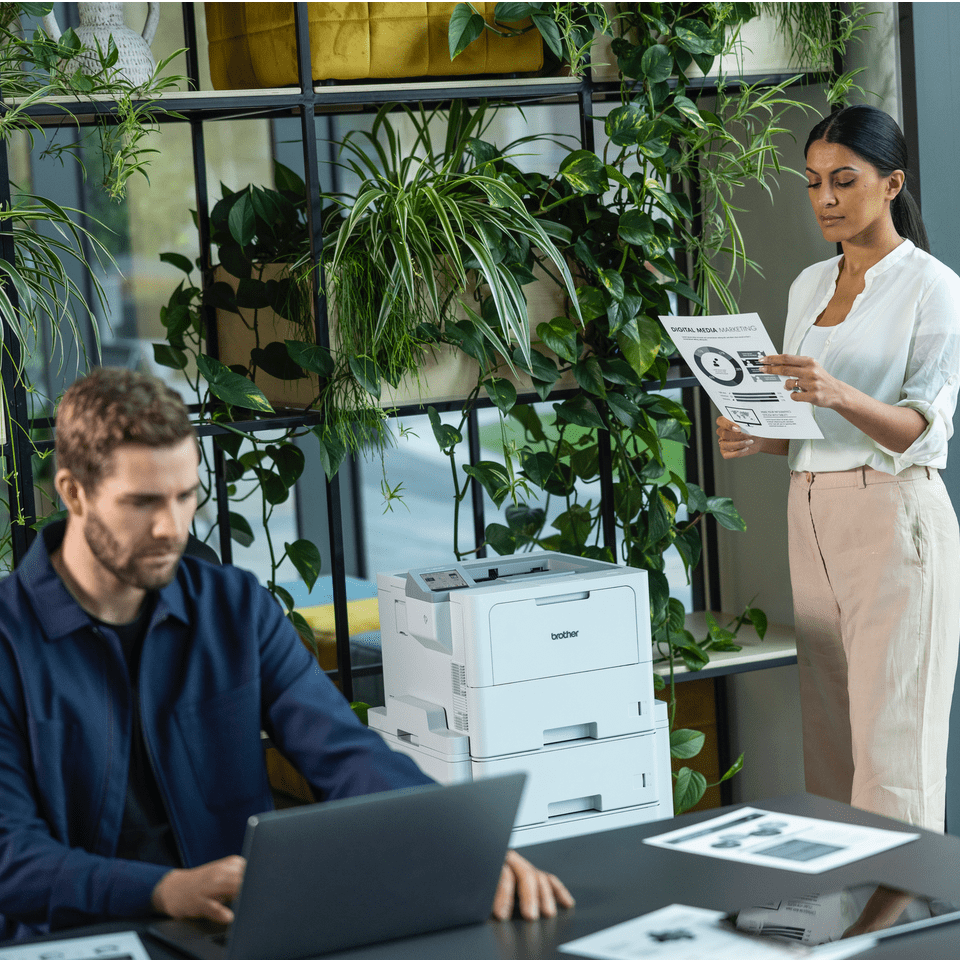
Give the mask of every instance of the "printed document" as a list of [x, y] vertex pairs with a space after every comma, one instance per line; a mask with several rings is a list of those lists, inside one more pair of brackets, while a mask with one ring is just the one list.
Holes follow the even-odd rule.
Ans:
[[811, 874], [823, 872], [870, 856], [917, 839], [919, 834], [873, 828], [854, 824], [822, 820], [746, 807], [697, 824], [643, 840], [650, 845], [718, 858]]
[[136, 932], [129, 931], [102, 935], [93, 935], [7, 947], [0, 945], [0, 960], [151, 960]]
[[724, 914], [717, 911], [675, 904], [562, 945], [558, 948], [561, 952], [595, 960], [774, 960], [787, 958], [808, 957], [820, 960], [838, 960], [855, 955], [874, 945], [875, 939], [864, 937], [811, 948], [745, 936], [718, 924]]
[[748, 314], [693, 317], [668, 316], [659, 318], [677, 348], [721, 414], [739, 425], [744, 432], [761, 437], [791, 439], [820, 439], [823, 435], [815, 421], [812, 404], [794, 400], [785, 386], [787, 377], [764, 373], [758, 365], [765, 355], [780, 353], [774, 346], [758, 314]]

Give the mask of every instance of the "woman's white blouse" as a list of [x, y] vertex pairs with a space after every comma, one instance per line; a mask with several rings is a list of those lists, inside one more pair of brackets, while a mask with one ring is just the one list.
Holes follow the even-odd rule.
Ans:
[[[928, 422], [927, 428], [907, 450], [899, 454], [884, 448], [832, 410], [813, 406], [813, 413], [825, 439], [790, 442], [789, 467], [797, 471], [838, 471], [867, 466], [894, 475], [911, 465], [944, 468], [960, 382], [960, 276], [906, 239], [865, 274], [865, 285], [844, 321], [831, 329], [816, 360], [832, 376], [885, 403], [917, 409]], [[805, 269], [791, 286], [784, 340], [784, 354], [799, 354], [804, 336], [834, 294], [840, 261], [840, 256]]]

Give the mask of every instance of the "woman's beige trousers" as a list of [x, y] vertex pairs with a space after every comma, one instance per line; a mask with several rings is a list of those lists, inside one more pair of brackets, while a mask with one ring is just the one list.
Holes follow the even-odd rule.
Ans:
[[942, 833], [944, 823], [946, 758], [948, 726], [960, 638], [960, 541], [957, 519], [937, 470], [911, 466], [896, 477], [864, 467], [845, 472], [792, 473], [788, 510], [790, 565], [797, 638], [806, 787], [809, 791]]

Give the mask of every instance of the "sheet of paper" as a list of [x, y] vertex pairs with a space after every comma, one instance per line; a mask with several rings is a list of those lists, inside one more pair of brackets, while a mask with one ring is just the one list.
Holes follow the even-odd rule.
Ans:
[[20, 946], [0, 947], [0, 960], [151, 960], [137, 934], [133, 932], [121, 932], [112, 934], [87, 936], [28, 944]]
[[918, 838], [920, 834], [886, 830], [847, 823], [828, 821], [746, 807], [694, 825], [646, 839], [644, 842], [655, 846], [718, 858], [811, 874], [819, 873], [866, 858]]
[[824, 960], [842, 960], [862, 951], [873, 944], [873, 940], [827, 944], [815, 948], [803, 947], [743, 936], [717, 923], [724, 914], [717, 911], [675, 904], [560, 946], [559, 951], [592, 960], [774, 960], [795, 957], [813, 957]]
[[739, 425], [744, 431], [761, 437], [791, 439], [817, 439], [823, 436], [817, 424], [810, 404], [793, 400], [785, 387], [786, 377], [763, 373], [758, 364], [764, 355], [780, 353], [774, 346], [758, 314], [748, 314], [693, 317], [668, 316], [660, 318], [677, 348], [721, 414]]

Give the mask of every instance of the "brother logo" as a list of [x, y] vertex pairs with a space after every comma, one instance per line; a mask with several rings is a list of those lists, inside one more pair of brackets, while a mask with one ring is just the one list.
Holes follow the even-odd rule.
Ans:
[[559, 633], [552, 633], [551, 636], [552, 640], [557, 640], [577, 637], [580, 631], [564, 631]]

